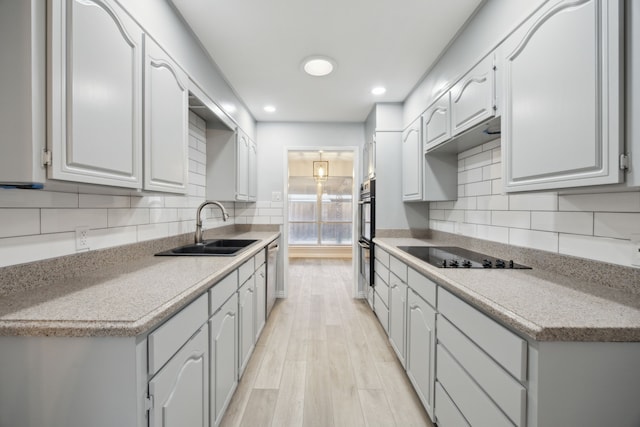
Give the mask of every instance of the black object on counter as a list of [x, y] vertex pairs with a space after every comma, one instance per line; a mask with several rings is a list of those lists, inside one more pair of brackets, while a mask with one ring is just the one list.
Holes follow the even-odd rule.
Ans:
[[516, 263], [512, 260], [507, 261], [484, 254], [457, 247], [421, 246], [399, 246], [399, 249], [430, 264], [440, 268], [478, 268], [515, 269], [532, 269], [530, 267]]

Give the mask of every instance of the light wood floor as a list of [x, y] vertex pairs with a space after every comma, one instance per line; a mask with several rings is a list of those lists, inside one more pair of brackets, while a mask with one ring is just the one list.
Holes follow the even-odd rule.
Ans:
[[320, 427], [341, 426], [432, 426], [410, 383], [387, 341], [384, 331], [365, 301], [351, 298], [353, 280], [350, 260], [306, 259], [290, 259], [289, 298], [277, 302], [221, 424], [223, 426], [316, 426]]

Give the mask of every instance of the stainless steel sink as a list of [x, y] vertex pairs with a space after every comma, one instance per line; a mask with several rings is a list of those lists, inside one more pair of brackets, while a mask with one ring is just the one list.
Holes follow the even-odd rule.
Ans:
[[203, 243], [191, 244], [175, 248], [155, 254], [157, 256], [234, 256], [254, 243], [258, 240], [246, 239], [215, 239], [213, 240], [205, 240]]

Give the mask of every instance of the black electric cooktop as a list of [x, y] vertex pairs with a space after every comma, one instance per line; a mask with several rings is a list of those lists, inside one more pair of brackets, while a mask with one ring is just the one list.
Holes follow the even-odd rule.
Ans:
[[480, 253], [457, 247], [417, 246], [399, 246], [400, 249], [432, 265], [442, 268], [463, 268], [506, 269], [531, 269], [531, 267], [515, 263], [511, 260], [504, 260]]

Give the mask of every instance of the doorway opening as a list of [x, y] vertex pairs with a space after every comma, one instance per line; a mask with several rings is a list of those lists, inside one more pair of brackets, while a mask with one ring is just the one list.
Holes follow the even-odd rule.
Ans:
[[290, 257], [319, 258], [351, 258], [353, 241], [353, 187], [354, 183], [353, 170], [353, 153], [344, 151], [336, 152], [320, 150], [321, 151], [289, 151], [289, 169], [287, 206], [288, 216], [288, 240]]

